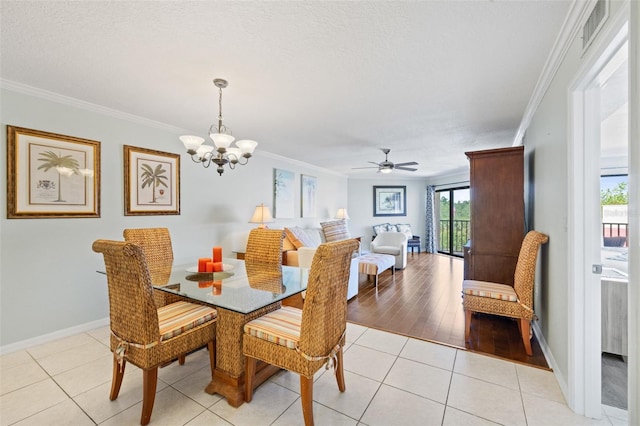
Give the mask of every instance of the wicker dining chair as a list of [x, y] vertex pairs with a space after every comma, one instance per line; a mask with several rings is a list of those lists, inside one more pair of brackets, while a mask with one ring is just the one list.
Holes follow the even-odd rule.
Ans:
[[143, 250], [151, 276], [153, 283], [165, 283], [168, 279], [172, 264], [174, 259], [170, 234], [168, 228], [138, 228], [134, 229], [124, 229], [123, 234], [125, 241], [138, 245]]
[[282, 255], [284, 234], [283, 230], [260, 228], [254, 228], [250, 232], [245, 252], [245, 262], [248, 264], [253, 263], [257, 263], [265, 265], [281, 266], [282, 262]]
[[548, 242], [548, 236], [536, 231], [529, 231], [525, 237], [522, 243], [514, 275], [514, 287], [504, 284], [470, 280], [463, 280], [463, 306], [465, 314], [465, 341], [470, 341], [470, 330], [472, 314], [477, 312], [508, 317], [517, 319], [520, 332], [527, 356], [532, 356], [530, 328], [530, 323], [535, 317], [533, 306], [533, 296], [537, 256], [541, 245]]
[[359, 243], [354, 238], [320, 245], [316, 251], [309, 274], [306, 298], [302, 309], [285, 306], [247, 323], [244, 327], [243, 352], [246, 358], [245, 364], [245, 402], [251, 402], [253, 394], [253, 383], [257, 359], [299, 374], [300, 378], [302, 409], [306, 426], [313, 425], [313, 377], [315, 372], [327, 363], [335, 368], [338, 387], [341, 392], [345, 391], [343, 364], [343, 346], [345, 342], [346, 323], [347, 291], [352, 254], [358, 247]]
[[115, 400], [118, 395], [124, 374], [126, 363], [130, 362], [143, 370], [143, 404], [140, 424], [145, 425], [149, 423], [154, 403], [157, 384], [158, 367], [177, 358], [181, 355], [204, 346], [208, 346], [212, 379], [215, 367], [215, 343], [217, 311], [208, 306], [181, 301], [157, 308], [152, 297], [152, 283], [143, 250], [137, 245], [120, 241], [96, 240], [92, 247], [94, 251], [103, 254], [107, 274], [111, 330], [110, 347], [113, 354], [113, 373], [110, 399]]

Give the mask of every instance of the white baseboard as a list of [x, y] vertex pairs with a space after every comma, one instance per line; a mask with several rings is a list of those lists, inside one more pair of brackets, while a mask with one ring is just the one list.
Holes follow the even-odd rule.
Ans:
[[[561, 375], [560, 370], [547, 343], [537, 321], [532, 321], [532, 328], [549, 366], [552, 370], [560, 387], [565, 399], [565, 401], [569, 402], [568, 393], [568, 386], [566, 378]], [[570, 407], [572, 405], [566, 404]]]
[[68, 328], [60, 330], [47, 334], [2, 346], [0, 346], [0, 355], [6, 354], [29, 348], [35, 346], [55, 340], [95, 329], [101, 327], [109, 325], [109, 318], [105, 316], [105, 318]]

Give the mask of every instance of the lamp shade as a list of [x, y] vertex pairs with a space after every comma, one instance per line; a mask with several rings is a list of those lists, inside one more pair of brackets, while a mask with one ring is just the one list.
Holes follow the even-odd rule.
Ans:
[[243, 154], [245, 153], [252, 154], [254, 151], [258, 143], [256, 141], [250, 140], [238, 140], [240, 141], [236, 141], [236, 145], [239, 147]]
[[335, 218], [340, 219], [344, 219], [349, 220], [350, 218], [349, 216], [346, 208], [339, 208], [336, 213]]
[[221, 149], [219, 148], [224, 148], [224, 149], [228, 148], [235, 138], [232, 136], [227, 134], [221, 133], [211, 133], [210, 136], [216, 148]]
[[259, 228], [265, 228], [265, 223], [270, 223], [275, 222], [271, 214], [269, 207], [264, 205], [265, 204], [261, 204], [256, 207], [252, 216], [249, 223], [256, 223], [260, 224]]
[[191, 135], [182, 135], [184, 136], [180, 136], [180, 139], [189, 153], [195, 153], [196, 150], [201, 146], [204, 141], [204, 139], [200, 137]]

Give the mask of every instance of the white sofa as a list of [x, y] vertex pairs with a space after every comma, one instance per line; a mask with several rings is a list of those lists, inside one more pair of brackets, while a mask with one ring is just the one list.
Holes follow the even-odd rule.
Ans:
[[[297, 227], [285, 228], [285, 238], [283, 244], [283, 260], [286, 265], [293, 266], [297, 266], [310, 267], [316, 249], [319, 245], [328, 241], [335, 241], [350, 238], [347, 226], [345, 220], [336, 220], [321, 223], [319, 228], [301, 228]], [[357, 294], [359, 277], [358, 268], [358, 257], [360, 253], [360, 248], [351, 261], [349, 282], [348, 286], [347, 299], [351, 298]]]
[[[283, 263], [290, 266], [300, 266], [299, 255], [298, 250], [286, 233], [283, 242]], [[319, 228], [303, 228], [304, 231], [313, 242], [309, 247], [314, 248], [321, 244], [326, 242], [322, 229], [318, 227]]]
[[387, 254], [395, 256], [395, 268], [396, 270], [405, 268], [407, 264], [407, 246], [408, 242], [407, 235], [401, 232], [380, 232], [374, 239], [371, 244], [370, 247], [372, 253]]
[[[354, 257], [351, 261], [350, 271], [347, 294], [347, 300], [348, 300], [357, 295], [358, 291], [359, 278], [358, 265], [358, 257]], [[311, 264], [317, 248], [305, 247], [301, 247], [297, 249], [297, 256], [298, 266], [309, 268]]]

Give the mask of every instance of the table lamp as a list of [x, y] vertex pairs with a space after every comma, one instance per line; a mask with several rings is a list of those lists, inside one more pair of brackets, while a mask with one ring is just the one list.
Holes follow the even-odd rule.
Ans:
[[336, 219], [342, 219], [349, 220], [350, 218], [347, 212], [347, 209], [345, 208], [339, 208], [335, 216]]
[[249, 223], [256, 223], [260, 224], [257, 228], [267, 228], [266, 223], [270, 223], [275, 222], [271, 214], [269, 207], [261, 203], [260, 205], [256, 207], [252, 216]]

